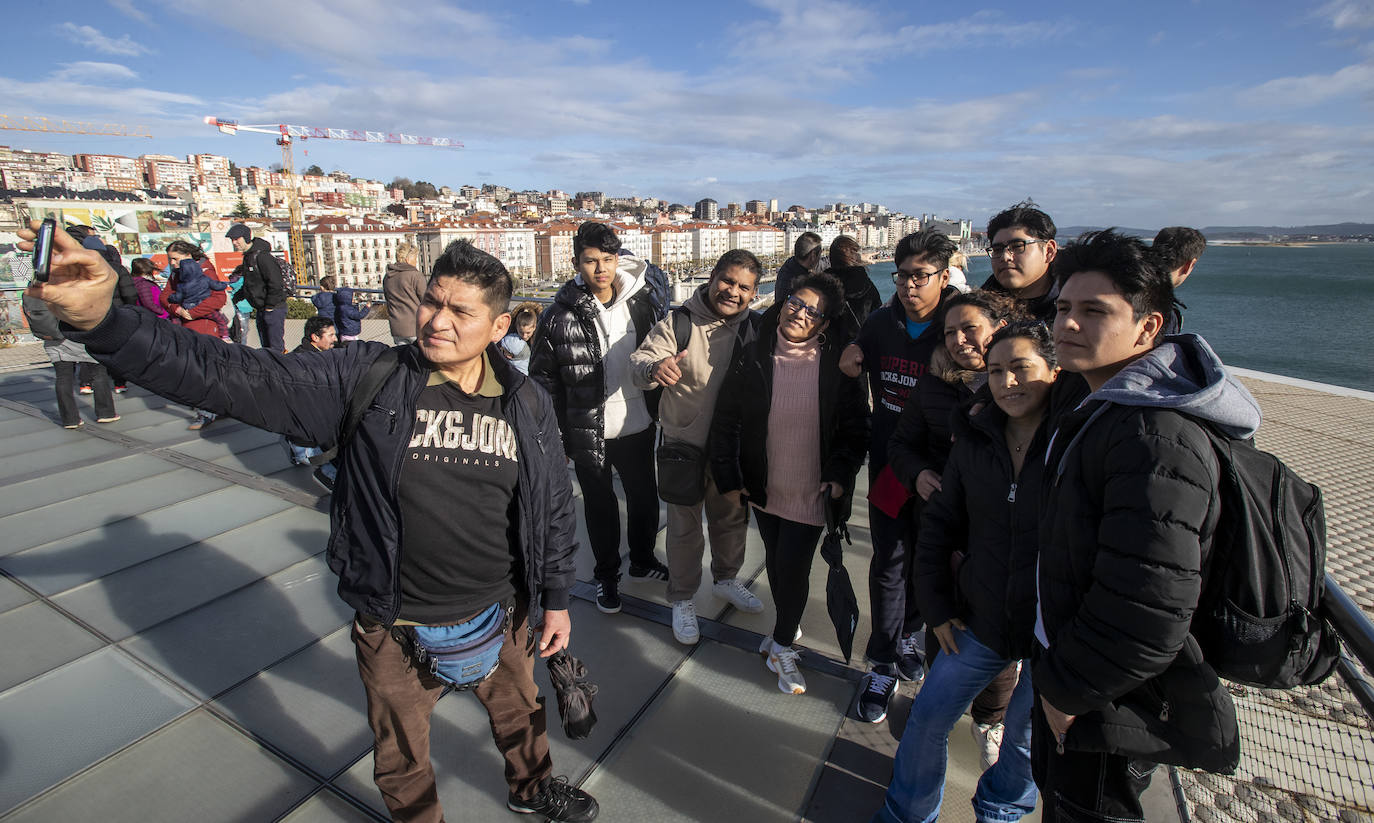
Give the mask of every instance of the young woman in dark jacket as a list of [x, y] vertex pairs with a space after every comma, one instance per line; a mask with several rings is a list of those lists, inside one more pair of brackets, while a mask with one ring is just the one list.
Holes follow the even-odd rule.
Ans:
[[[946, 301], [943, 325], [944, 344], [935, 348], [928, 371], [921, 375], [902, 412], [888, 447], [889, 464], [898, 480], [913, 494], [909, 509], [912, 535], [917, 533], [925, 501], [938, 489], [957, 428], [950, 418], [966, 414], [964, 407], [987, 382], [985, 354], [994, 332], [1019, 316], [1016, 302], [1005, 296], [981, 290], [956, 295]], [[985, 770], [998, 758], [1005, 711], [1016, 683], [1017, 667], [1013, 663], [973, 702], [971, 730], [979, 750], [981, 767]]]
[[[957, 436], [938, 492], [932, 495], [925, 510], [916, 550], [915, 584], [920, 607], [940, 645], [922, 688], [917, 695], [894, 762], [893, 778], [876, 821], [890, 822], [935, 819], [942, 803], [950, 731], [977, 694], [1010, 665], [1031, 655], [1036, 611], [1035, 569], [1038, 549], [1039, 493], [1048, 434], [1045, 422], [1050, 389], [1058, 370], [1048, 332], [1040, 323], [1018, 323], [996, 332], [987, 354], [989, 387], [994, 401], [972, 418], [954, 417]], [[1011, 701], [999, 758], [981, 777], [972, 802], [979, 820], [1014, 820], [1034, 810], [1037, 794], [1030, 763], [1032, 693], [1029, 661], [1025, 661]]]
[[828, 275], [808, 275], [794, 281], [792, 295], [763, 315], [758, 338], [731, 367], [717, 401], [710, 437], [711, 469], [719, 491], [752, 507], [765, 548], [766, 570], [778, 612], [773, 630], [759, 648], [784, 693], [803, 694], [806, 684], [797, 666], [797, 652], [792, 648], [807, 600], [811, 564], [826, 521], [826, 506], [843, 507], [836, 520], [843, 523], [868, 438], [868, 412], [859, 381], [841, 374], [838, 364], [842, 345], [825, 334], [835, 308], [843, 304], [841, 285]]

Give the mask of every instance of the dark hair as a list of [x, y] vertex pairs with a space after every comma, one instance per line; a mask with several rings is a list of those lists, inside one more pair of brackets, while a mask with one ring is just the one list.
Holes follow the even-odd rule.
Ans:
[[899, 268], [909, 257], [922, 256], [941, 270], [948, 268], [951, 257], [958, 252], [958, 245], [944, 232], [928, 228], [903, 237], [896, 246], [894, 253], [894, 262]]
[[988, 243], [992, 241], [997, 232], [1012, 227], [1021, 227], [1034, 238], [1040, 240], [1053, 240], [1056, 235], [1056, 228], [1052, 219], [1032, 200], [1026, 199], [995, 215], [988, 223], [987, 232]]
[[174, 253], [186, 255], [197, 261], [206, 259], [207, 255], [198, 245], [184, 240], [176, 240], [169, 243], [166, 250], [168, 254]]
[[507, 311], [513, 290], [513, 284], [509, 272], [499, 259], [474, 247], [467, 240], [456, 240], [449, 244], [435, 262], [428, 282], [432, 283], [437, 277], [451, 277], [480, 289], [484, 300], [495, 317]]
[[1121, 234], [1113, 228], [1103, 230], [1086, 232], [1060, 250], [1053, 263], [1053, 271], [1060, 288], [1075, 274], [1087, 271], [1101, 272], [1110, 280], [1115, 288], [1133, 307], [1133, 319], [1137, 321], [1153, 311], [1168, 318], [1175, 302], [1172, 281], [1166, 272], [1159, 267], [1148, 247], [1138, 238]]
[[1019, 322], [1025, 319], [1019, 303], [1008, 295], [981, 289], [975, 289], [968, 292], [956, 294], [945, 301], [942, 311], [946, 318], [951, 310], [960, 306], [969, 306], [978, 310], [994, 325], [1004, 320], [1009, 324]]
[[832, 269], [862, 266], [862, 258], [859, 244], [854, 238], [847, 235], [839, 235], [832, 243], [829, 250], [829, 262]]
[[755, 275], [756, 281], [762, 277], [762, 265], [754, 254], [744, 249], [733, 249], [724, 253], [717, 261], [713, 267], [711, 274], [711, 279], [715, 279], [719, 275], [731, 268], [740, 267], [745, 268]]
[[1049, 328], [1042, 322], [1031, 319], [1019, 319], [1014, 322], [995, 331], [987, 346], [988, 354], [999, 343], [1006, 340], [1023, 339], [1031, 341], [1037, 353], [1053, 368], [1057, 365], [1057, 357]]
[[794, 243], [794, 256], [800, 258], [809, 254], [820, 247], [823, 242], [819, 234], [808, 231], [800, 235]]
[[534, 312], [527, 309], [523, 309], [516, 314], [512, 321], [511, 327], [518, 329], [524, 327], [535, 326], [538, 324], [538, 317]]
[[1191, 260], [1199, 258], [1206, 249], [1206, 240], [1200, 231], [1189, 227], [1175, 226], [1161, 229], [1154, 239], [1151, 251], [1161, 269], [1167, 273], [1185, 266]]
[[130, 270], [132, 275], [137, 276], [152, 275], [158, 273], [158, 268], [154, 262], [148, 258], [140, 257], [132, 261], [130, 265]]
[[304, 329], [304, 338], [308, 340], [318, 335], [328, 328], [335, 326], [335, 322], [327, 317], [319, 315], [314, 315], [306, 319]]
[[585, 249], [594, 248], [610, 254], [618, 253], [622, 246], [620, 239], [610, 227], [602, 223], [596, 222], [585, 222], [580, 225], [574, 238], [574, 257], [578, 258]]
[[809, 289], [818, 293], [825, 302], [825, 313], [827, 319], [834, 319], [841, 316], [838, 310], [845, 305], [844, 289], [840, 281], [829, 273], [804, 274], [792, 282], [790, 295], [794, 295], [802, 289]]
[[337, 282], [336, 278], [331, 275], [326, 275], [320, 278], [319, 283], [320, 288], [325, 291], [331, 291], [335, 290]]

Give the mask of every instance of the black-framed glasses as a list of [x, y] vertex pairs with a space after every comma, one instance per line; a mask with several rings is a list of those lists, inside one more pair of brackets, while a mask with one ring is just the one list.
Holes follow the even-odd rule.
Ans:
[[794, 295], [788, 297], [785, 302], [785, 307], [790, 311], [794, 313], [803, 312], [810, 321], [819, 321], [825, 319], [826, 315], [814, 307], [810, 306]]
[[1023, 253], [1028, 246], [1047, 242], [1047, 240], [1030, 240], [1018, 239], [1006, 243], [990, 245], [986, 252], [990, 258], [999, 258], [1009, 251], [1014, 255], [1019, 255]]
[[909, 273], [900, 271], [900, 270], [892, 272], [891, 276], [894, 284], [900, 285], [905, 282], [909, 281], [918, 287], [923, 287], [934, 277], [939, 275], [948, 270], [947, 268], [932, 272], [923, 272]]

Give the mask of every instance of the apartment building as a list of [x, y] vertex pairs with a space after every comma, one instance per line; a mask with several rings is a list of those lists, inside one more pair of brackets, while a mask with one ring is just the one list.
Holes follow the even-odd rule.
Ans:
[[304, 232], [306, 264], [311, 282], [318, 282], [319, 276], [330, 275], [336, 277], [339, 286], [355, 288], [380, 288], [387, 265], [396, 260], [396, 246], [406, 239], [407, 233], [404, 229], [390, 226], [369, 218], [350, 218], [326, 217], [311, 223]]
[[647, 230], [652, 239], [650, 261], [661, 267], [675, 266], [688, 263], [693, 260], [693, 236], [691, 232], [675, 226], [659, 226]]
[[730, 228], [726, 226], [716, 226], [698, 223], [683, 227], [688, 229], [692, 239], [692, 259], [707, 265], [714, 264], [717, 259], [730, 249]]

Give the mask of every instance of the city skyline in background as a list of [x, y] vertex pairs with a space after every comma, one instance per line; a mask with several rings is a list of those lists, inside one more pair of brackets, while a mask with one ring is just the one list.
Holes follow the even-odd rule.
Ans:
[[1031, 196], [1063, 225], [1306, 224], [1370, 220], [1374, 138], [1366, 129], [1374, 83], [1374, 2], [1341, 0], [1303, 9], [1276, 3], [1165, 2], [1142, 13], [1087, 5], [985, 6], [968, 12], [888, 3], [697, 3], [688, 8], [567, 0], [489, 12], [436, 2], [408, 8], [359, 6], [342, 13], [315, 3], [118, 0], [70, 4], [54, 14], [30, 5], [11, 10], [10, 24], [29, 34], [8, 48], [0, 81], [9, 113], [147, 126], [154, 140], [10, 132], [0, 137], [8, 145], [60, 152], [219, 154], [241, 165], [267, 166], [281, 158], [270, 136], [218, 134], [202, 117], [454, 137], [466, 148], [439, 149], [314, 140], [297, 143], [296, 163], [384, 181], [400, 176], [453, 187], [494, 182], [516, 189], [596, 190], [690, 204], [705, 197], [727, 202], [777, 198], [781, 206], [868, 201], [913, 214], [926, 212], [981, 221], [1014, 201]]

